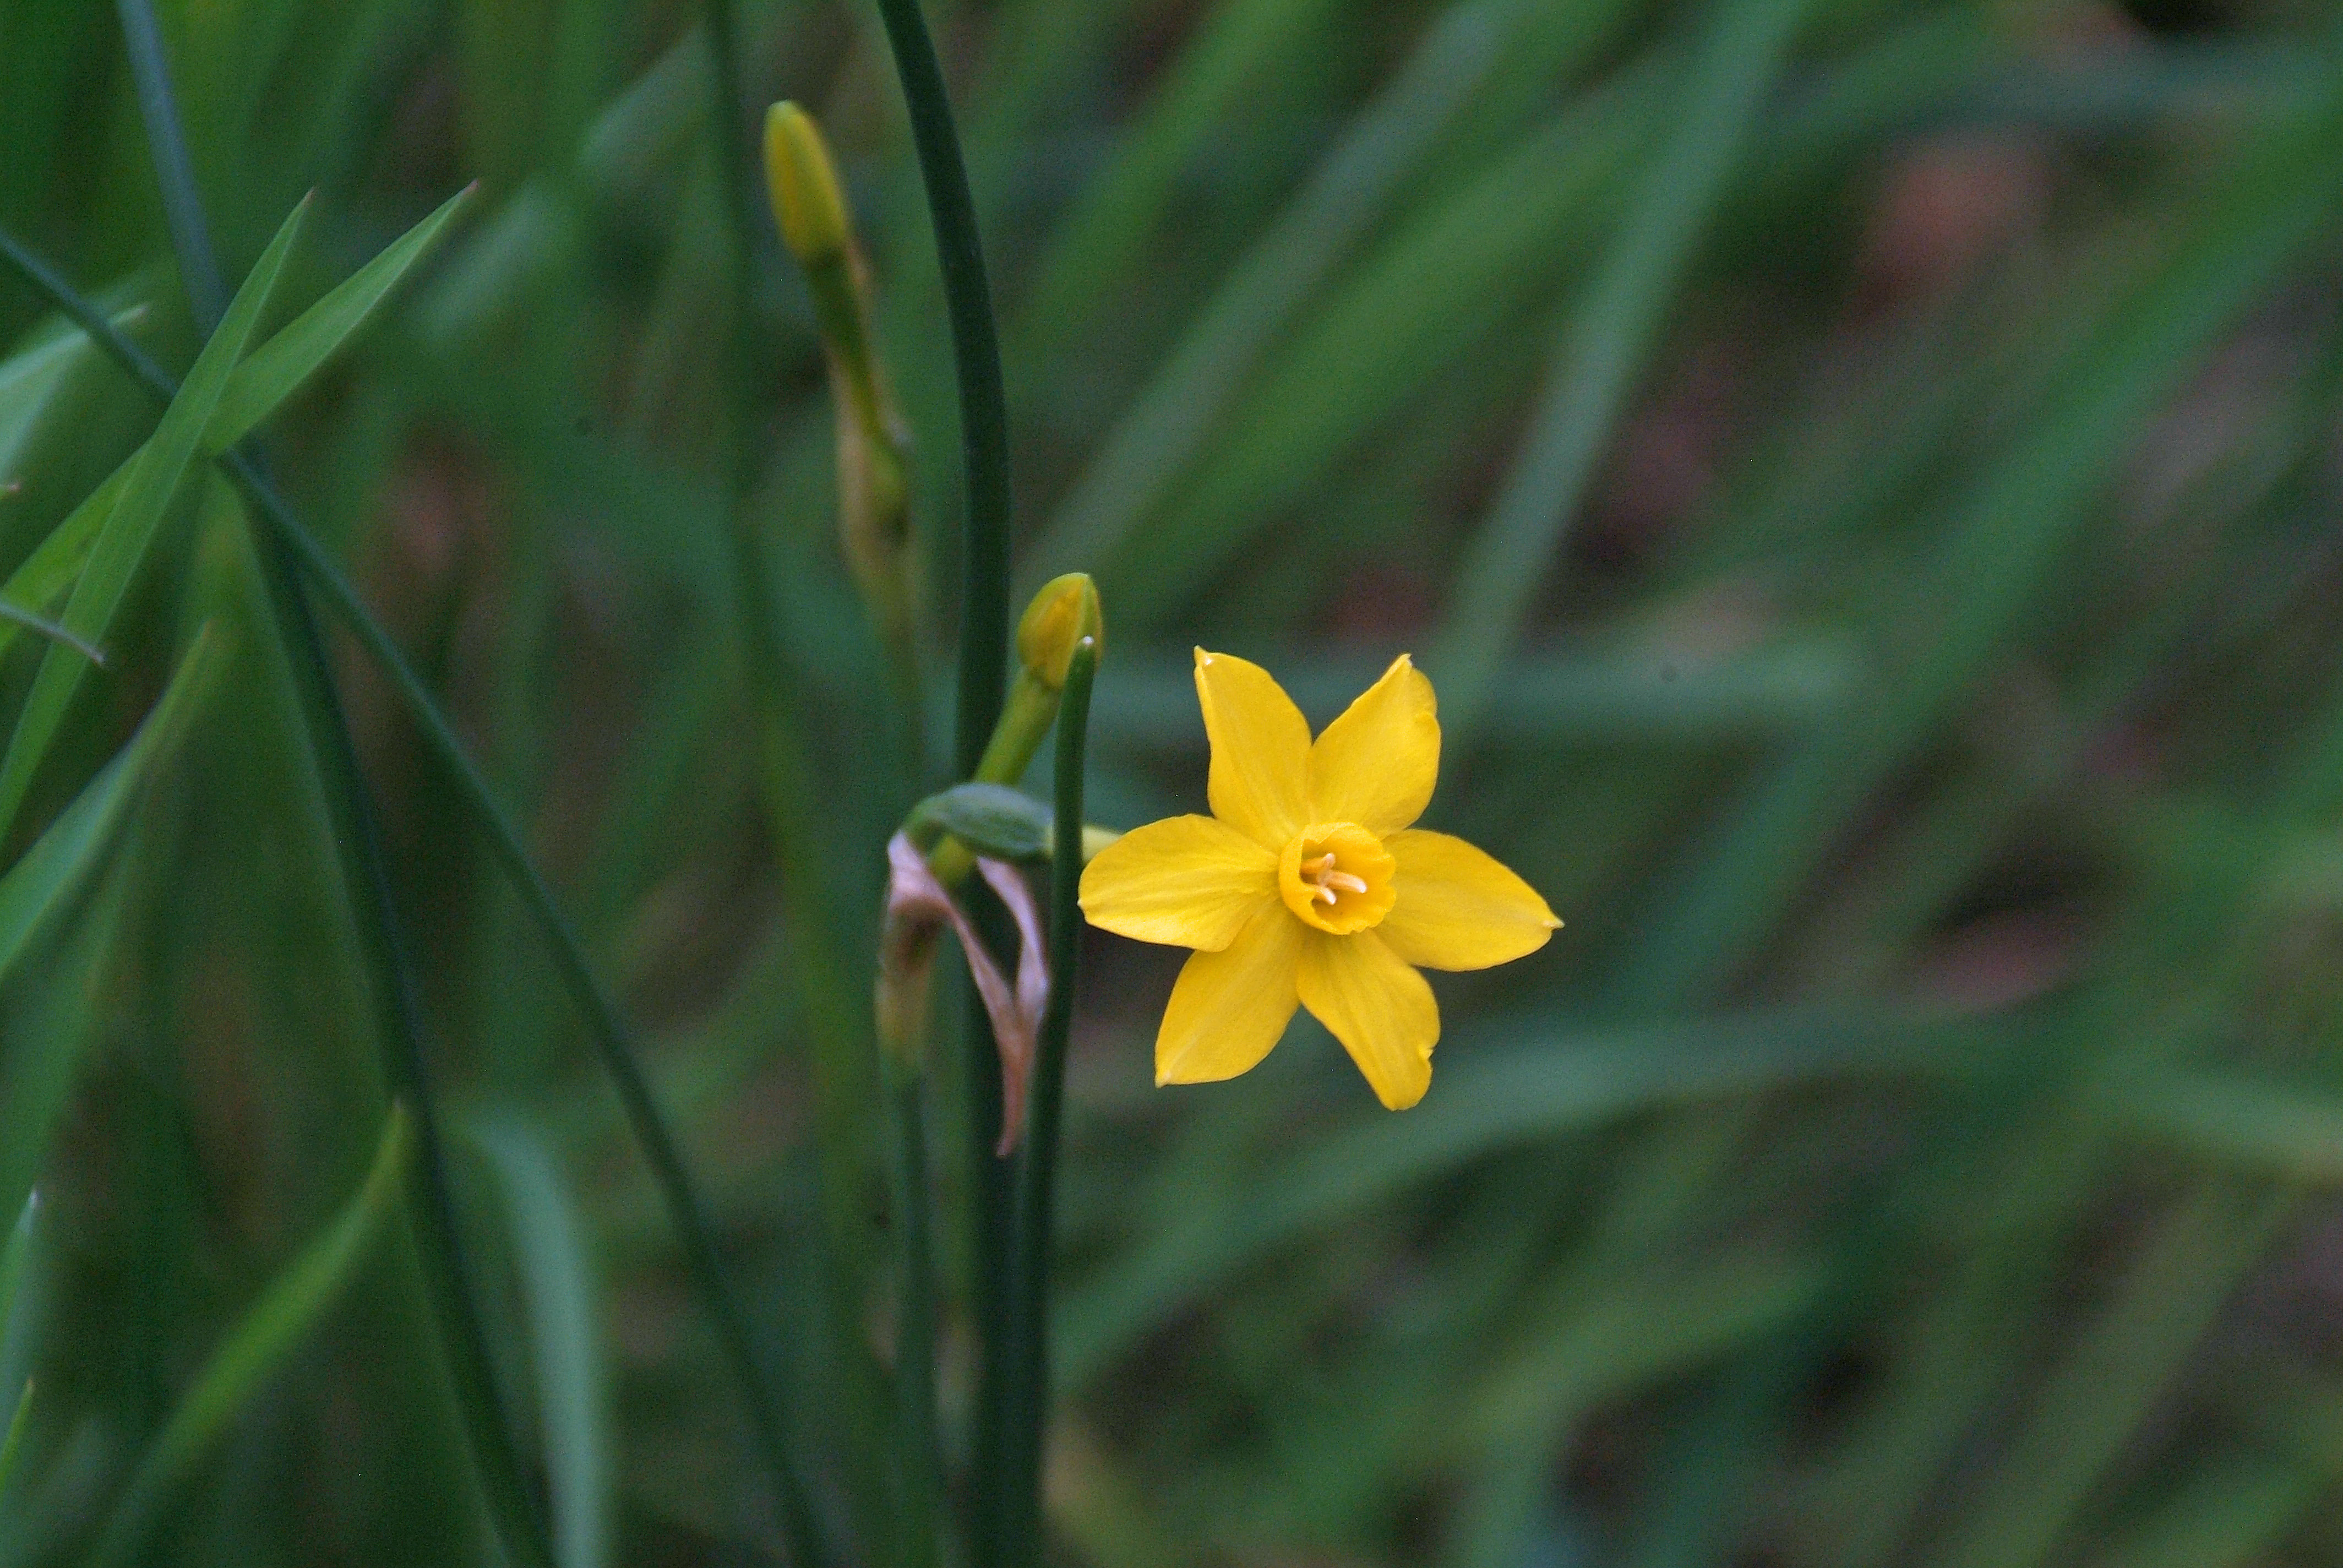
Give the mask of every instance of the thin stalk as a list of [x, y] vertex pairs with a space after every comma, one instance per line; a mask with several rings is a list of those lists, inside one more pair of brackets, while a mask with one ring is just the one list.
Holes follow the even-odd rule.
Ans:
[[954, 347], [967, 498], [962, 564], [962, 615], [955, 741], [956, 777], [972, 777], [1001, 713], [1007, 672], [1010, 621], [1008, 424], [997, 330], [976, 214], [946, 85], [919, 0], [878, 0], [906, 102], [930, 211]]
[[[954, 748], [956, 778], [973, 778], [1002, 711], [1011, 618], [1009, 545], [1010, 496], [1007, 410], [998, 336], [976, 214], [946, 83], [919, 0], [878, 0], [907, 106], [929, 209], [953, 342], [966, 494], [961, 568], [961, 618]], [[974, 1262], [971, 1305], [980, 1347], [974, 1415], [973, 1533], [980, 1543], [991, 1531], [986, 1512], [997, 1495], [1003, 1391], [1001, 1357], [1007, 1329], [1010, 1171], [992, 1153], [1002, 1121], [1001, 1089], [989, 1020], [971, 993], [966, 1011], [960, 1067], [966, 1100], [970, 1233]], [[992, 940], [999, 923], [993, 905], [978, 902], [979, 930]]]
[[1050, 933], [1051, 988], [1036, 1043], [1022, 1153], [1018, 1167], [1016, 1222], [1011, 1268], [1012, 1311], [1005, 1359], [1005, 1434], [996, 1563], [1018, 1566], [1040, 1563], [1041, 1464], [1050, 1393], [1046, 1332], [1056, 1164], [1060, 1136], [1065, 1061], [1078, 982], [1082, 920], [1079, 905], [1086, 725], [1097, 656], [1095, 640], [1084, 638], [1070, 664], [1058, 719]]
[[894, 1365], [897, 1401], [899, 1506], [898, 1561], [906, 1568], [931, 1568], [937, 1562], [937, 1517], [944, 1486], [937, 1440], [931, 1243], [929, 1219], [928, 1155], [923, 1107], [924, 1076], [913, 1067], [890, 1062], [890, 1130], [893, 1141], [892, 1201], [896, 1278]]
[[[265, 531], [255, 540], [262, 577], [323, 787], [339, 870], [368, 974], [386, 1079], [412, 1109], [419, 1154], [409, 1173], [408, 1199], [420, 1262], [484, 1493], [508, 1556], [528, 1568], [551, 1568], [553, 1557], [546, 1523], [528, 1483], [494, 1378], [493, 1364], [458, 1233], [407, 951], [392, 900], [375, 812], [292, 552], [276, 534]], [[150, 0], [118, 0], [146, 128], [191, 306], [205, 331], [215, 330], [227, 305], [175, 102]]]
[[231, 294], [223, 278], [176, 109], [160, 30], [150, 0], [117, 0], [116, 8], [144, 124], [183, 286], [194, 308], [207, 332], [225, 312]]
[[[796, 684], [777, 625], [777, 604], [765, 548], [749, 501], [757, 476], [752, 338], [757, 316], [751, 282], [757, 235], [751, 149], [745, 130], [731, 7], [728, 0], [704, 0], [712, 127], [732, 249], [729, 270], [731, 326], [725, 356], [731, 469], [723, 504], [749, 695], [759, 734], [760, 790], [776, 850], [788, 944], [811, 1048], [822, 1211], [832, 1266], [827, 1280], [840, 1375], [855, 1392], [846, 1402], [845, 1437], [859, 1455], [872, 1451], [865, 1391], [875, 1376], [875, 1364], [860, 1338], [860, 1287], [868, 1260], [864, 1116], [870, 1090], [867, 1003], [850, 995], [846, 967], [832, 944], [809, 746], [792, 696]], [[865, 1495], [860, 1520], [865, 1534], [882, 1534], [890, 1523]]]
[[[327, 552], [242, 450], [217, 459], [323, 596], [327, 605], [389, 679], [436, 757], [454, 779], [461, 799], [546, 941], [564, 986], [578, 1010], [684, 1248], [687, 1271], [716, 1332], [747, 1412], [775, 1494], [792, 1562], [824, 1562], [806, 1489], [790, 1464], [779, 1421], [780, 1402], [756, 1357], [747, 1322], [725, 1273], [704, 1203], [651, 1090], [622, 1016], [592, 971], [582, 943], [523, 845], [520, 833], [417, 673]], [[82, 328], [157, 401], [168, 404], [178, 384], [49, 266], [0, 229], [0, 256]]]

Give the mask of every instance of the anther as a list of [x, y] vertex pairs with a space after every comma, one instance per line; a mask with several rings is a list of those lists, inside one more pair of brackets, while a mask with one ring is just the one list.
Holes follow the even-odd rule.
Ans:
[[1302, 865], [1299, 869], [1304, 880], [1311, 884], [1310, 899], [1332, 906], [1338, 904], [1341, 891], [1362, 895], [1368, 891], [1368, 884], [1357, 876], [1336, 869], [1338, 857], [1332, 851]]

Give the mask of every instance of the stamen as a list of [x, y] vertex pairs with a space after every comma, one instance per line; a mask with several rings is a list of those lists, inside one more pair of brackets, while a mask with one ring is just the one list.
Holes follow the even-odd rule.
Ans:
[[1330, 851], [1303, 863], [1299, 868], [1303, 880], [1310, 885], [1310, 900], [1314, 902], [1322, 901], [1331, 907], [1338, 904], [1342, 891], [1363, 896], [1369, 890], [1367, 882], [1356, 875], [1338, 870], [1339, 859], [1335, 853]]

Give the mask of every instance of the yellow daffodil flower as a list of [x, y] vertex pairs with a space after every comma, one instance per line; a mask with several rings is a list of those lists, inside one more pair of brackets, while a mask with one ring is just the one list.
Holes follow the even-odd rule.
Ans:
[[1197, 648], [1195, 677], [1212, 754], [1207, 790], [1214, 816], [1186, 815], [1140, 827], [1101, 851], [1081, 877], [1081, 902], [1090, 923], [1136, 940], [1192, 948], [1168, 1003], [1155, 1049], [1158, 1084], [1232, 1079], [1256, 1065], [1279, 1040], [1297, 1005], [1306, 1006], [1342, 1042], [1386, 1107], [1404, 1110], [1425, 1094], [1439, 1024], [1436, 1002], [1417, 966], [1453, 970], [1486, 968], [1536, 951], [1560, 924], [1538, 893], [1487, 853], [1456, 838], [1410, 827], [1431, 799], [1438, 769], [1440, 738], [1433, 686], [1404, 654], [1312, 742], [1305, 719], [1269, 674], [1249, 661]]

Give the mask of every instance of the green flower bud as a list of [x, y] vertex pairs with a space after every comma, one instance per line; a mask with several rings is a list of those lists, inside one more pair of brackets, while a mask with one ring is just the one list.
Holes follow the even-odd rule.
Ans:
[[1053, 693], [1062, 688], [1070, 663], [1079, 643], [1086, 638], [1103, 643], [1102, 618], [1099, 597], [1093, 581], [1086, 573], [1073, 572], [1053, 578], [1038, 592], [1024, 613], [1017, 630], [1017, 649], [1024, 669]]
[[850, 226], [834, 166], [826, 143], [814, 121], [795, 102], [782, 101], [770, 106], [765, 125], [764, 156], [771, 207], [784, 240], [800, 264], [811, 269], [843, 256], [850, 244]]

